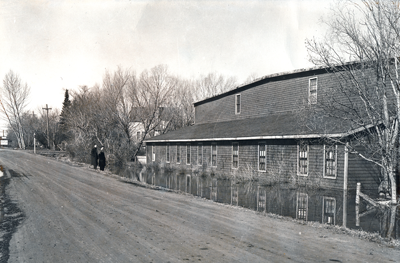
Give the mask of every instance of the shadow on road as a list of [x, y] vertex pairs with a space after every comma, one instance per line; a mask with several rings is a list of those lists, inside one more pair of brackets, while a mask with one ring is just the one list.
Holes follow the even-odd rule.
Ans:
[[[13, 235], [17, 230], [18, 226], [22, 223], [25, 218], [24, 212], [19, 208], [17, 203], [10, 199], [7, 193], [7, 186], [9, 185], [11, 178], [4, 176], [0, 178], [0, 254], [0, 263], [8, 262], [9, 256], [9, 249], [10, 241]], [[25, 175], [20, 175], [9, 169], [9, 174], [13, 177], [28, 177]], [[5, 171], [5, 168], [0, 170]]]

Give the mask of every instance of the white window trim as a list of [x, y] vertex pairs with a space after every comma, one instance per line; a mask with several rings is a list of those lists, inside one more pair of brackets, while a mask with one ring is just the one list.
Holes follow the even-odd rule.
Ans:
[[324, 219], [325, 211], [324, 212], [325, 204], [325, 200], [333, 200], [334, 202], [335, 207], [334, 212], [335, 210], [333, 220], [334, 220], [333, 225], [336, 225], [336, 198], [332, 197], [329, 197], [323, 196], [322, 209], [322, 222], [323, 224], [326, 223]]
[[[170, 163], [171, 158], [170, 149], [170, 144], [167, 144], [166, 147], [166, 163]], [[169, 159], [168, 157], [169, 155]]]
[[[202, 145], [201, 143], [197, 145], [197, 165], [203, 165], [203, 143]], [[201, 150], [201, 164], [199, 164], [199, 147]]]
[[[192, 156], [191, 155], [191, 146], [190, 144], [186, 144], [186, 165], [190, 165], [191, 163]], [[189, 161], [187, 157], [188, 155], [188, 149], [189, 151]]]
[[309, 146], [307, 143], [307, 173], [305, 174], [300, 173], [300, 146], [298, 143], [297, 148], [297, 172], [298, 176], [302, 176], [307, 177], [309, 173]]
[[[181, 157], [182, 159], [180, 146], [178, 143], [176, 146], [176, 163], [179, 164], [181, 163]], [[179, 150], [179, 155], [180, 159], [179, 157], [179, 163], [178, 160], [178, 148]]]
[[[302, 193], [298, 192], [297, 194], [296, 209], [296, 219], [299, 219], [299, 201], [300, 197], [306, 197], [306, 216], [305, 221], [308, 221], [308, 213], [309, 209], [308, 204], [308, 194], [306, 193]], [[301, 219], [299, 220], [303, 220], [305, 219]]]
[[[257, 161], [257, 170], [260, 172], [266, 172], [267, 170], [267, 146], [265, 142], [259, 142], [258, 144]], [[258, 169], [260, 168], [260, 144], [265, 146], [265, 170], [262, 170]]]
[[[235, 115], [237, 115], [241, 114], [241, 110], [242, 106], [241, 99], [242, 98], [240, 92], [239, 94], [235, 94]], [[238, 109], [237, 104], [238, 100], [237, 102], [238, 95], [240, 99], [239, 103], [240, 107], [239, 112]]]
[[[318, 92], [318, 77], [312, 77], [314, 78], [309, 78], [308, 96], [308, 104], [311, 105], [317, 104]], [[316, 98], [314, 103], [311, 103], [311, 80], [314, 80], [312, 79], [316, 79]]]
[[[216, 143], [212, 143], [211, 146], [211, 167], [217, 167], [217, 162], [218, 152], [218, 148]], [[212, 159], [213, 154], [213, 150], [212, 149], [213, 145], [215, 145], [216, 153], [216, 162], [215, 166], [213, 166]]]
[[152, 162], [155, 162], [155, 154], [154, 150], [155, 146], [153, 144], [152, 146], [152, 152], [151, 150], [152, 156], [151, 154], [152, 158]]
[[[235, 142], [236, 143], [232, 143], [232, 147], [231, 150], [232, 148], [232, 152], [231, 159], [232, 169], [238, 169], [239, 167], [239, 143]], [[233, 156], [234, 158], [233, 154], [234, 152], [233, 150], [233, 146], [236, 144], [238, 147], [238, 162], [237, 167], [234, 167], [233, 164]]]
[[323, 158], [323, 178], [329, 179], [333, 179], [333, 180], [337, 179], [338, 162], [337, 161], [337, 145], [335, 145], [335, 175], [334, 177], [326, 175], [326, 146], [324, 143], [324, 146], [323, 151], [324, 149]]

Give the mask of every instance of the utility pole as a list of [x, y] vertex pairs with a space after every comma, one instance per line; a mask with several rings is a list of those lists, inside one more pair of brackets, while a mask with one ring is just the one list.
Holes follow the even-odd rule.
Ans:
[[47, 137], [48, 147], [50, 147], [49, 140], [49, 122], [48, 111], [52, 109], [53, 108], [48, 108], [48, 106], [46, 103], [46, 108], [41, 108], [47, 111]]

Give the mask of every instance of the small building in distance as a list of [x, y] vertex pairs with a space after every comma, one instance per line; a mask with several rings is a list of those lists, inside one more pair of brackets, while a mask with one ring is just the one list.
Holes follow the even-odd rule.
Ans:
[[340, 121], [319, 112], [316, 108], [327, 92], [324, 88], [335, 84], [331, 74], [324, 68], [319, 67], [269, 75], [225, 93], [195, 103], [195, 125], [147, 139], [147, 164], [156, 163], [166, 167], [170, 166], [184, 168], [191, 171], [217, 173], [229, 176], [240, 174], [250, 174], [262, 177], [267, 181], [295, 182], [299, 185], [315, 185], [322, 188], [335, 189], [355, 188], [357, 182], [362, 182], [363, 188], [378, 189], [380, 169], [355, 154], [349, 154], [344, 143], [334, 143], [329, 138], [341, 140], [362, 132], [362, 127], [353, 127], [351, 122]]

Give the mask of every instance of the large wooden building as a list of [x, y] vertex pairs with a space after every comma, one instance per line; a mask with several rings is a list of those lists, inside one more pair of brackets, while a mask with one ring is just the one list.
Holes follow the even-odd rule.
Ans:
[[323, 188], [347, 189], [356, 187], [356, 182], [362, 182], [364, 188], [377, 189], [379, 184], [379, 170], [356, 155], [348, 153], [344, 144], [334, 144], [325, 138], [345, 138], [361, 130], [313, 111], [327, 91], [323, 88], [334, 84], [331, 75], [323, 68], [313, 68], [277, 74], [269, 75], [225, 93], [195, 103], [195, 125], [171, 132], [146, 140], [147, 150], [147, 164], [157, 163], [163, 166], [172, 166], [194, 171], [205, 171], [230, 175], [240, 173], [255, 173], [263, 178], [292, 180], [300, 184], [314, 183]]

